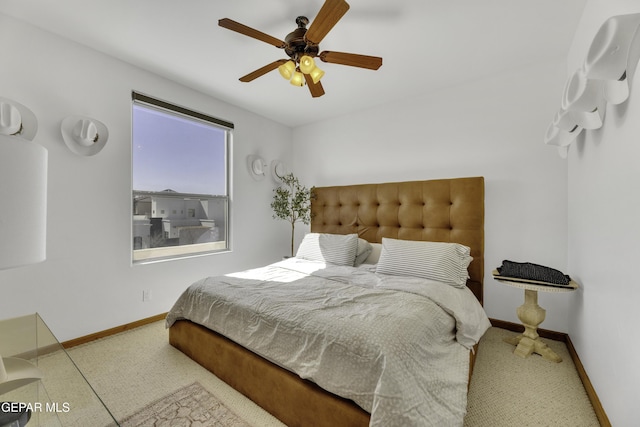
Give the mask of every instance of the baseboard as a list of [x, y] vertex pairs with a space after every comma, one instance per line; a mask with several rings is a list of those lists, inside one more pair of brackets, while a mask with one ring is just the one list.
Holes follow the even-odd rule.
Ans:
[[64, 348], [67, 349], [99, 339], [103, 338], [143, 326], [166, 318], [167, 313], [163, 313], [157, 315], [119, 326], [102, 331], [91, 334], [67, 341], [61, 343]]
[[584, 386], [601, 426], [606, 427], [611, 427], [611, 424], [597, 395], [589, 379], [585, 369], [580, 360], [569, 336], [567, 334], [565, 343], [577, 369], [579, 376], [582, 381]]
[[[540, 337], [565, 343], [580, 378], [597, 417], [602, 427], [612, 427], [608, 418], [582, 363], [581, 362], [568, 334], [544, 329], [538, 329], [537, 331]], [[524, 331], [524, 326], [520, 324], [510, 322], [496, 319], [490, 319], [492, 326], [520, 333]]]

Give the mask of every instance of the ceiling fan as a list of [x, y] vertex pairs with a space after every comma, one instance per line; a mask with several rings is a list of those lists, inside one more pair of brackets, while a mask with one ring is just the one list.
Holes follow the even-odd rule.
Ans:
[[318, 58], [324, 62], [376, 70], [382, 65], [382, 58], [378, 57], [341, 52], [325, 51], [320, 52], [319, 45], [323, 39], [349, 9], [348, 3], [343, 0], [326, 0], [308, 29], [309, 19], [304, 16], [300, 16], [296, 19], [297, 29], [287, 35], [284, 41], [227, 18], [219, 19], [219, 26], [259, 40], [284, 50], [290, 59], [279, 59], [252, 72], [240, 78], [241, 82], [249, 82], [277, 68], [282, 76], [296, 86], [302, 86], [306, 83], [309, 88], [312, 97], [319, 97], [325, 94], [320, 80], [325, 73], [316, 66], [314, 58]]

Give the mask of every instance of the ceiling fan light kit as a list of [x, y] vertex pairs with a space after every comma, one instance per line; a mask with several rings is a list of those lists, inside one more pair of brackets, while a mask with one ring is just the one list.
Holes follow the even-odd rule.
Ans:
[[292, 77], [296, 67], [294, 62], [290, 60], [279, 66], [278, 69], [282, 77], [288, 80], [290, 80]]
[[303, 74], [299, 71], [295, 71], [290, 81], [292, 85], [301, 87], [304, 85], [305, 81]]
[[303, 74], [311, 76], [313, 83], [317, 84], [324, 75], [324, 71], [317, 67], [313, 58], [307, 55], [305, 55], [300, 58], [300, 64], [297, 70], [295, 63], [291, 60], [286, 62], [278, 67], [281, 76], [287, 80], [289, 80], [292, 85], [297, 86], [303, 86], [305, 82]]
[[325, 73], [324, 71], [317, 67], [316, 67], [308, 74], [311, 76], [312, 80], [314, 83], [318, 83]]
[[315, 19], [307, 30], [309, 19], [303, 16], [297, 17], [296, 23], [299, 27], [286, 36], [284, 41], [227, 18], [219, 19], [219, 26], [259, 40], [284, 50], [290, 59], [281, 59], [260, 68], [240, 78], [241, 82], [249, 82], [277, 68], [282, 77], [288, 80], [295, 86], [308, 86], [312, 97], [319, 97], [325, 93], [320, 80], [326, 72], [317, 67], [315, 57], [324, 62], [376, 70], [382, 65], [382, 58], [371, 56], [340, 52], [320, 51], [319, 44], [328, 33], [349, 9], [348, 3], [343, 0], [326, 0]]
[[312, 57], [308, 56], [309, 55], [305, 55], [301, 57], [300, 62], [300, 71], [304, 73], [305, 74], [310, 74], [311, 72], [315, 67], [315, 62]]

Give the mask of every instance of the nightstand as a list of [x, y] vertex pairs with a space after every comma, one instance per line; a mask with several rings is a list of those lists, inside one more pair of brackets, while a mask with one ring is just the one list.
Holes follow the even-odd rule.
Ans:
[[530, 280], [512, 279], [500, 276], [497, 270], [493, 270], [494, 279], [499, 283], [518, 288], [524, 289], [525, 295], [524, 304], [517, 308], [517, 313], [518, 317], [525, 327], [523, 334], [510, 338], [505, 338], [505, 342], [517, 346], [513, 353], [521, 357], [525, 358], [534, 353], [541, 355], [544, 359], [558, 363], [563, 359], [541, 341], [537, 332], [537, 328], [545, 319], [546, 311], [538, 305], [538, 292], [561, 293], [569, 292], [573, 291], [579, 287], [577, 283], [571, 280], [568, 286], [545, 284]]

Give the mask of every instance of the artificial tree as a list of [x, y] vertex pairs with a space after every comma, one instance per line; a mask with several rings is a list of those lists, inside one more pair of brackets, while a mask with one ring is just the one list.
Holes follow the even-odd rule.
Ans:
[[307, 189], [304, 185], [300, 184], [299, 180], [293, 173], [289, 173], [280, 177], [281, 185], [274, 189], [274, 194], [271, 206], [274, 213], [272, 218], [286, 220], [291, 223], [291, 257], [294, 253], [294, 243], [295, 223], [302, 222], [306, 225], [310, 224], [311, 216], [311, 199], [313, 196], [313, 189]]

